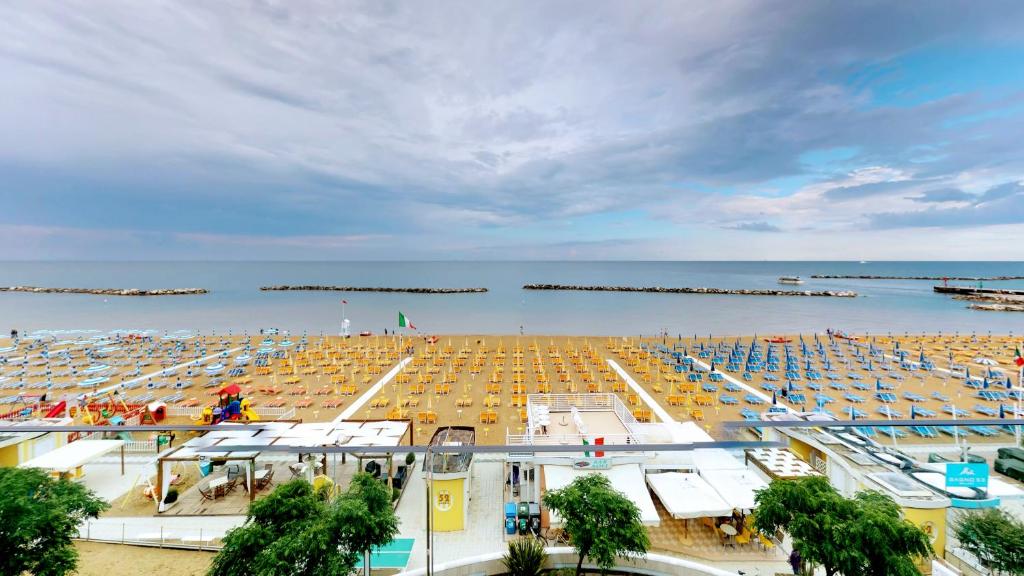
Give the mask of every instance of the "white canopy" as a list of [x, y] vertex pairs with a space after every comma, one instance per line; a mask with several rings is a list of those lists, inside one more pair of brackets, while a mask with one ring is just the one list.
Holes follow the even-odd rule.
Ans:
[[728, 470], [745, 469], [744, 463], [735, 457], [726, 450], [721, 448], [710, 448], [708, 449], [700, 449], [694, 450], [694, 464], [698, 470], [702, 472], [712, 470]]
[[725, 516], [731, 515], [733, 509], [706, 480], [696, 474], [690, 473], [667, 472], [647, 475], [647, 481], [666, 509], [675, 518], [682, 519]]
[[121, 447], [125, 443], [120, 440], [77, 440], [19, 465], [24, 468], [37, 468], [64, 473], [68, 472], [98, 457]]
[[[575, 478], [588, 474], [602, 474], [610, 480], [612, 487], [624, 494], [638, 506], [643, 524], [653, 526], [661, 525], [659, 515], [644, 481], [644, 475], [638, 464], [615, 466], [606, 470], [579, 470], [569, 466], [549, 465], [543, 465], [546, 490], [555, 490], [570, 484]], [[561, 519], [553, 510], [550, 515], [550, 520], [553, 525], [561, 525]]]
[[745, 469], [735, 470], [701, 470], [700, 474], [718, 493], [730, 507], [742, 510], [752, 510], [755, 506], [755, 491], [766, 488], [767, 484], [751, 470]]

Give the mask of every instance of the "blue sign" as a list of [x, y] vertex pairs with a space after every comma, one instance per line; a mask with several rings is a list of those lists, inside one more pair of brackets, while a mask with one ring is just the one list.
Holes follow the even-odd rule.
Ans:
[[989, 469], [987, 463], [948, 463], [946, 466], [946, 488], [953, 488], [957, 487], [987, 489], [989, 478]]

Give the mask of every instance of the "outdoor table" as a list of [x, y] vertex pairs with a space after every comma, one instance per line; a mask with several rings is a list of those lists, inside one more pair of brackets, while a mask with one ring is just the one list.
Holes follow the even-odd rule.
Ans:
[[722, 532], [727, 536], [730, 543], [734, 542], [734, 538], [737, 534], [735, 527], [728, 523], [722, 523], [719, 528]]
[[216, 498], [224, 495], [224, 489], [228, 481], [226, 476], [222, 476], [210, 481], [209, 485], [209, 489], [213, 492], [214, 498]]

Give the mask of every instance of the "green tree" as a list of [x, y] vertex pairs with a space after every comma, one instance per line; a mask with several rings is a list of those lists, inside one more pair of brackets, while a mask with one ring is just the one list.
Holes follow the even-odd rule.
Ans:
[[994, 571], [1017, 575], [1024, 575], [1024, 525], [999, 508], [991, 508], [983, 511], [966, 514], [955, 523], [956, 537], [962, 548], [974, 554], [988, 568]]
[[642, 524], [638, 507], [624, 495], [613, 488], [607, 477], [600, 474], [588, 474], [577, 478], [567, 486], [557, 490], [548, 491], [543, 497], [544, 504], [561, 516], [564, 526], [579, 557], [576, 574], [581, 574], [583, 559], [588, 557], [603, 570], [612, 569], [617, 557], [638, 557], [645, 554], [649, 545], [649, 540], [646, 530]]
[[71, 539], [77, 536], [79, 525], [88, 518], [94, 518], [110, 506], [83, 486], [66, 480], [56, 480], [41, 469], [0, 468], [0, 551], [0, 573], [17, 575], [27, 573], [39, 576], [60, 576], [73, 572], [77, 564], [77, 554]]
[[788, 532], [805, 563], [822, 565], [829, 576], [874, 574], [890, 576], [919, 576], [919, 572], [913, 559], [932, 555], [928, 537], [920, 528], [901, 518], [899, 506], [886, 495], [873, 491], [860, 492], [852, 499], [845, 498], [837, 492], [825, 477], [816, 476], [795, 480], [777, 480], [756, 495], [755, 529], [769, 533], [781, 529]]
[[372, 548], [385, 545], [391, 541], [398, 532], [398, 520], [392, 505], [392, 488], [368, 474], [362, 473], [355, 475], [349, 488], [338, 500], [334, 520], [337, 524], [337, 529], [345, 534], [345, 540], [353, 550], [363, 553], [367, 561], [364, 569], [367, 575], [370, 569], [368, 553]]
[[278, 486], [270, 495], [255, 502], [250, 508], [246, 524], [229, 532], [224, 539], [224, 546], [211, 565], [210, 576], [277, 575], [306, 576], [324, 576], [350, 573], [354, 568], [361, 551], [390, 542], [397, 532], [397, 519], [390, 504], [390, 493], [388, 487], [366, 474], [357, 474], [347, 491], [333, 501], [326, 500], [327, 492], [317, 493], [305, 480], [299, 479]]

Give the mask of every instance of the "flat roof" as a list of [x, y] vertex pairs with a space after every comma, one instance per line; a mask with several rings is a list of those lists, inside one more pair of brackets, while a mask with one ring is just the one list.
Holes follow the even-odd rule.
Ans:
[[124, 442], [120, 440], [78, 440], [34, 458], [18, 466], [24, 468], [38, 468], [61, 472], [68, 472], [96, 458], [123, 446]]

